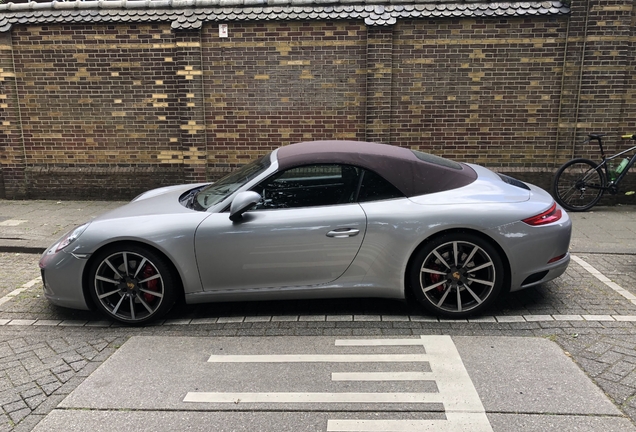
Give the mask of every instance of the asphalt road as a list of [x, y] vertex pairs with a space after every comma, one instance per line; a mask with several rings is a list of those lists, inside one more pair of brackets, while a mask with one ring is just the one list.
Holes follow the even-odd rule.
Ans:
[[[617, 429], [602, 425], [605, 430], [626, 430], [624, 420], [632, 428], [636, 417], [636, 307], [631, 297], [636, 295], [634, 280], [634, 208], [604, 208], [574, 217], [575, 235], [572, 244], [573, 261], [565, 275], [556, 281], [503, 298], [487, 315], [470, 320], [446, 321], [423, 315], [417, 307], [400, 302], [381, 300], [297, 301], [179, 306], [172, 311], [165, 321], [143, 328], [120, 327], [93, 314], [62, 309], [49, 305], [40, 295], [36, 254], [7, 252], [0, 254], [0, 430], [31, 431], [51, 412], [50, 422], [74, 409], [77, 399], [64, 400], [83, 383], [87, 385], [104, 373], [96, 370], [109, 358], [116, 360], [129, 351], [128, 342], [148, 338], [175, 341], [179, 338], [200, 338], [204, 340], [285, 341], [293, 338], [313, 345], [316, 338], [339, 339], [416, 338], [422, 335], [448, 335], [462, 352], [462, 357], [495, 431], [511, 427], [501, 417], [507, 408], [490, 404], [497, 393], [507, 389], [503, 383], [479, 375], [478, 349], [466, 350], [466, 345], [494, 346], [495, 341], [510, 341], [525, 337], [529, 344], [543, 341], [558, 349], [542, 357], [547, 364], [553, 359], [574, 361], [579, 371], [607, 395], [617, 411], [602, 415], [617, 423]], [[534, 423], [536, 412], [532, 411], [520, 416], [514, 430], [600, 430], [600, 417], [589, 416], [580, 424], [565, 410], [550, 423]], [[120, 421], [121, 411], [109, 413], [98, 409], [107, 422]], [[227, 421], [227, 411], [204, 414], [208, 420]], [[581, 392], [580, 382], [561, 390], [574, 397]], [[490, 356], [490, 363], [503, 367], [508, 359]], [[548, 393], [535, 395], [538, 402], [556, 400]], [[136, 412], [125, 418], [144, 424], [145, 419]], [[189, 414], [180, 418], [195, 425], [202, 420]], [[144, 371], [144, 358], [129, 363]], [[501, 376], [502, 369], [494, 368], [491, 377]], [[166, 414], [165, 427], [175, 420]], [[155, 383], [166, 379], [157, 372]], [[149, 361], [146, 372], [153, 379]], [[125, 385], [134, 386], [140, 383], [127, 381]], [[25, 232], [12, 238], [28, 237]], [[43, 422], [39, 430], [52, 423]], [[54, 410], [59, 404], [66, 409]], [[16, 220], [14, 215], [3, 220]]]

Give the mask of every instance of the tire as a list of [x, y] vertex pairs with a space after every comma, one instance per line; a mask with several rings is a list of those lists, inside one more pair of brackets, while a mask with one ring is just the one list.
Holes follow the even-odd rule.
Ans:
[[410, 276], [411, 289], [419, 303], [428, 311], [436, 315], [452, 318], [461, 318], [483, 312], [495, 301], [502, 289], [504, 278], [504, 266], [498, 251], [490, 243], [475, 235], [466, 233], [451, 233], [435, 238], [429, 242], [415, 255]]
[[174, 304], [178, 287], [178, 280], [168, 262], [161, 256], [147, 248], [136, 245], [119, 245], [107, 249], [99, 253], [95, 258], [91, 266], [89, 278], [89, 286], [90, 294], [95, 304], [102, 313], [112, 319], [126, 324], [139, 325], [155, 320], [166, 314]]
[[606, 185], [605, 175], [595, 162], [586, 159], [578, 158], [570, 161], [561, 166], [556, 174], [553, 185], [553, 194], [557, 202], [566, 210], [575, 212], [588, 210], [598, 203], [602, 196]]

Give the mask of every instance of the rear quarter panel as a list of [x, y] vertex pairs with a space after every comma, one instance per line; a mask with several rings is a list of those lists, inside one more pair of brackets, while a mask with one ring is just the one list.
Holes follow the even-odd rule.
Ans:
[[479, 180], [468, 186], [451, 191], [410, 198], [365, 203], [361, 204], [367, 216], [367, 231], [363, 245], [347, 276], [352, 276], [359, 272], [367, 283], [382, 286], [392, 296], [398, 297], [403, 294], [407, 263], [418, 247], [429, 238], [449, 230], [470, 230], [486, 236], [499, 246], [506, 256], [512, 267], [511, 277], [513, 285], [520, 282], [519, 278], [533, 265], [527, 266], [527, 255], [537, 255], [537, 260], [543, 260], [544, 255], [565, 248], [566, 253], [570, 234], [570, 221], [566, 214], [561, 222], [551, 227], [530, 227], [520, 220], [539, 214], [548, 209], [553, 203], [552, 197], [541, 189], [530, 185], [530, 191], [506, 184], [497, 180]]

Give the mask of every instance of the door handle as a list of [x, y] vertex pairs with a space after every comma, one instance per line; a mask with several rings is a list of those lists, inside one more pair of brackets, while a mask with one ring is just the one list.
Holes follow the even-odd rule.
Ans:
[[359, 230], [358, 229], [348, 228], [338, 228], [340, 229], [333, 230], [327, 233], [327, 237], [338, 238], [345, 238], [354, 236], [358, 234]]

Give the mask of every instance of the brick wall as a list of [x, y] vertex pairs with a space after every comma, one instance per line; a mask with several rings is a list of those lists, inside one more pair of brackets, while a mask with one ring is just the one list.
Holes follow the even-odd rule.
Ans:
[[555, 130], [557, 126], [562, 63], [567, 17], [556, 18], [461, 20], [444, 20], [424, 22], [410, 21], [397, 24], [396, 29], [395, 65], [394, 89], [396, 104], [394, 139], [399, 143], [459, 160], [471, 161], [497, 168], [550, 168], [552, 161], [546, 160], [545, 155], [554, 153]]
[[208, 144], [208, 159], [209, 175], [215, 177], [279, 146], [296, 142], [326, 139], [363, 140], [364, 134], [366, 29], [363, 23], [339, 22], [278, 22], [229, 24], [229, 38], [219, 38], [217, 25], [205, 26], [202, 36]]
[[[593, 156], [592, 148], [578, 144], [588, 131], [604, 131], [614, 135], [636, 130], [636, 81], [634, 51], [636, 11], [631, 0], [592, 0], [573, 2], [571, 16], [519, 18], [400, 20], [393, 26], [368, 27], [361, 21], [229, 22], [229, 37], [221, 39], [217, 23], [204, 23], [202, 30], [174, 30], [167, 24], [17, 26], [0, 36], [0, 172], [6, 197], [83, 198], [131, 198], [145, 189], [168, 184], [211, 180], [282, 144], [331, 138], [378, 141], [416, 148], [460, 160], [480, 163], [548, 188], [555, 168], [573, 155]], [[609, 148], [618, 148], [619, 143], [612, 141]]]
[[183, 181], [183, 156], [180, 126], [182, 122], [180, 109], [176, 38], [168, 25], [128, 26], [20, 26], [12, 31], [12, 47], [20, 103], [19, 107], [24, 144], [26, 187], [26, 196], [55, 198], [70, 196], [82, 198], [135, 196], [140, 190]]

